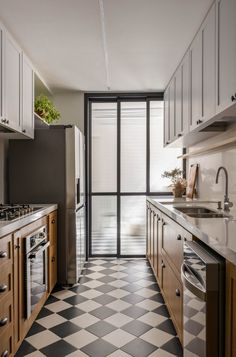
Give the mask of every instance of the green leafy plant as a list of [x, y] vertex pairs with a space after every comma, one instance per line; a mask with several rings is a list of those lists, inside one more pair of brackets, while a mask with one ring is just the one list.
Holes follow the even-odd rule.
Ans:
[[35, 111], [43, 120], [49, 124], [54, 123], [52, 122], [57, 121], [59, 120], [61, 116], [60, 113], [55, 107], [52, 101], [46, 96], [41, 94], [42, 95], [37, 96], [35, 99], [34, 105]]

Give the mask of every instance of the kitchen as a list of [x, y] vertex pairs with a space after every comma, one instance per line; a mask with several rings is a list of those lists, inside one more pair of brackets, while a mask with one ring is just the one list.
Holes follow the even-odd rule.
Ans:
[[235, 230], [236, 204], [235, 177], [236, 91], [235, 0], [168, 1], [152, 0], [127, 1], [97, 0], [61, 1], [43, 0], [40, 4], [30, 1], [0, 0], [0, 85], [0, 356], [47, 356], [136, 357], [207, 356], [236, 357], [236, 320], [235, 307], [236, 257]]

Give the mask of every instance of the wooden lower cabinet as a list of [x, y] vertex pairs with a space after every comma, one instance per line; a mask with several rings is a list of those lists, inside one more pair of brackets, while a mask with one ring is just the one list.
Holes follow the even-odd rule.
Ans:
[[12, 245], [12, 235], [9, 235], [0, 239], [0, 323], [0, 356], [13, 356], [13, 268]]
[[57, 282], [57, 211], [53, 211], [55, 212], [50, 213], [48, 217], [48, 234], [50, 243], [49, 250], [49, 258], [48, 256], [49, 262], [49, 266], [48, 264], [49, 270], [49, 277], [48, 281], [49, 285], [49, 292], [51, 292]]
[[163, 256], [162, 259], [162, 289], [163, 295], [171, 316], [179, 337], [182, 343], [183, 335], [183, 290], [182, 283], [177, 277], [171, 267], [167, 261]]
[[236, 357], [236, 266], [228, 262], [226, 262], [226, 349], [225, 356], [230, 357]]

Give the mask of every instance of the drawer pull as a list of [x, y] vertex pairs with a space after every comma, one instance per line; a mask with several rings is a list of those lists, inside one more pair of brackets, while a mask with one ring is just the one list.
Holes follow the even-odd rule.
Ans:
[[51, 262], [55, 262], [55, 257], [52, 257]]
[[163, 261], [161, 265], [163, 269], [164, 267], [165, 269], [165, 265]]
[[1, 319], [0, 320], [0, 327], [2, 327], [6, 325], [8, 321], [8, 318], [6, 317]]
[[52, 219], [51, 223], [54, 224], [55, 223], [55, 219]]
[[9, 354], [8, 350], [5, 350], [1, 355], [1, 357], [8, 357], [9, 355]]
[[7, 256], [7, 252], [1, 251], [0, 252], [0, 258], [6, 258]]
[[182, 238], [180, 234], [177, 235], [177, 240], [181, 240]]
[[175, 290], [176, 296], [180, 297], [180, 290], [178, 289]]
[[6, 291], [7, 289], [7, 285], [3, 284], [0, 284], [0, 293], [2, 293]]

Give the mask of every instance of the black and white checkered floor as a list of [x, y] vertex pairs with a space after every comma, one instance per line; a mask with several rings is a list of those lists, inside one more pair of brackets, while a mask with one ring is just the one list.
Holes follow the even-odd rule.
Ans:
[[67, 357], [103, 357], [107, 356], [112, 357], [165, 357], [182, 356], [182, 349], [158, 286], [148, 263], [145, 259], [136, 260], [114, 259], [116, 260], [97, 259], [87, 262], [79, 285], [70, 289], [57, 289], [49, 298], [29, 332], [16, 356], [38, 357], [42, 356]]

